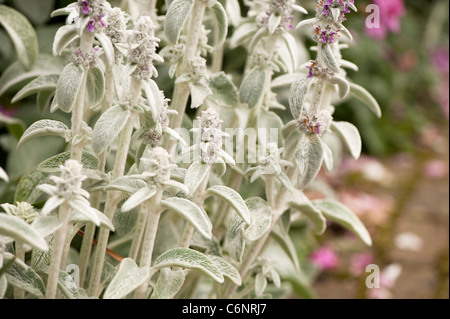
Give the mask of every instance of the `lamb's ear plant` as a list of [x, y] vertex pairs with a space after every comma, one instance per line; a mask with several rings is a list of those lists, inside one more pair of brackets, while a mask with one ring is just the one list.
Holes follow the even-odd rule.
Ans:
[[[18, 182], [14, 204], [2, 203], [4, 213], [0, 213], [0, 297], [15, 298], [222, 298], [269, 297], [270, 288], [285, 289], [283, 282], [289, 279], [278, 272], [276, 257], [262, 255], [275, 239], [291, 261], [294, 276], [304, 276], [289, 230], [292, 223], [300, 219], [309, 220], [315, 233], [324, 234], [327, 219], [351, 230], [367, 245], [371, 245], [371, 237], [361, 221], [346, 207], [332, 199], [309, 200], [304, 192], [316, 179], [323, 165], [327, 170], [337, 169], [335, 136], [341, 138], [351, 156], [357, 159], [361, 153], [362, 142], [357, 128], [352, 123], [333, 121], [333, 110], [349, 94], [364, 102], [377, 116], [381, 116], [380, 108], [369, 92], [348, 79], [344, 68], [358, 69], [354, 64], [342, 58], [341, 51], [353, 37], [343, 24], [350, 9], [357, 10], [352, 0], [319, 0], [314, 18], [303, 19], [307, 12], [293, 0], [270, 0], [248, 1], [248, 15], [242, 18], [238, 1], [176, 0], [170, 2], [165, 13], [156, 10], [156, 2], [122, 1], [122, 8], [113, 7], [105, 0], [79, 0], [53, 12], [52, 16], [67, 16], [66, 22], [56, 33], [52, 48], [53, 56], [38, 55], [31, 26], [18, 12], [0, 4], [0, 22], [6, 28], [18, 52], [19, 60], [4, 72], [0, 81], [0, 95], [23, 85], [13, 98], [13, 104], [37, 92], [36, 104], [43, 114], [49, 111], [69, 114], [71, 120], [65, 123], [51, 119], [40, 119], [25, 130], [17, 144], [17, 149], [46, 135], [60, 136], [67, 144], [66, 151], [46, 159]], [[240, 46], [248, 52], [241, 76], [233, 78], [221, 69], [227, 50]], [[306, 62], [300, 28], [309, 28], [315, 43], [315, 60]], [[156, 79], [163, 70], [173, 81], [173, 92], [162, 92]], [[277, 88], [291, 87], [286, 102], [277, 96]], [[80, 248], [70, 247], [76, 234], [84, 235]], [[293, 119], [286, 123], [273, 111], [291, 113]], [[7, 173], [0, 167], [0, 183], [10, 182]], [[75, 259], [79, 281], [69, 275]], [[197, 112], [193, 122], [186, 111], [188, 106]], [[15, 289], [6, 295], [8, 286]]]

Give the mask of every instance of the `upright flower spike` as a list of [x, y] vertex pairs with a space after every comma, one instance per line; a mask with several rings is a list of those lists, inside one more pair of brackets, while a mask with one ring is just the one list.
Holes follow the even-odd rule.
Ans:
[[108, 24], [104, 30], [105, 34], [109, 37], [114, 47], [114, 51], [116, 63], [121, 64], [123, 61], [124, 56], [124, 52], [126, 52], [127, 34], [127, 24], [129, 19], [126, 15], [124, 11], [117, 7], [110, 9], [108, 20]]
[[176, 165], [171, 162], [171, 157], [169, 153], [164, 149], [160, 147], [156, 147], [152, 149], [146, 150], [143, 156], [140, 161], [139, 168], [139, 172], [144, 176], [148, 176], [149, 178], [148, 182], [155, 185], [159, 186], [163, 185], [170, 180], [171, 170], [177, 167]]
[[132, 74], [132, 76], [138, 79], [147, 79], [153, 77], [157, 77], [158, 73], [153, 64], [154, 60], [160, 63], [164, 61], [162, 57], [155, 53], [158, 46], [159, 38], [155, 37], [155, 28], [152, 19], [148, 16], [141, 16], [132, 32], [130, 39], [130, 48], [128, 56], [129, 62], [136, 67]]
[[107, 7], [104, 6], [108, 3], [104, 0], [78, 0], [79, 9], [79, 13], [80, 17], [87, 19], [86, 28], [87, 31], [92, 33], [96, 32], [100, 32], [102, 30], [106, 27], [106, 19]]

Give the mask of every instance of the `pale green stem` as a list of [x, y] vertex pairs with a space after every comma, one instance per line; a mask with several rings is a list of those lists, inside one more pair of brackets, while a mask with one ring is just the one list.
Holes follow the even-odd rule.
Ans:
[[146, 203], [144, 203], [139, 206], [139, 211], [138, 218], [136, 224], [136, 228], [135, 228], [132, 242], [129, 253], [129, 258], [131, 258], [136, 261], [138, 260], [139, 251], [143, 236], [145, 231], [145, 227], [148, 214], [148, 207]]
[[224, 51], [223, 47], [220, 48], [215, 50], [212, 54], [212, 61], [211, 72], [214, 73], [220, 72], [222, 69], [223, 59]]
[[[25, 251], [24, 246], [22, 243], [16, 242], [16, 256], [17, 258], [25, 263]], [[25, 291], [19, 288], [15, 287], [14, 288], [14, 299], [24, 299], [25, 297]]]
[[63, 203], [60, 207], [58, 217], [62, 224], [62, 225], [56, 232], [53, 239], [53, 244], [51, 256], [50, 270], [48, 275], [48, 279], [46, 289], [46, 299], [55, 299], [56, 295], [60, 268], [64, 247], [68, 224], [69, 213], [70, 209], [67, 203]]
[[[108, 228], [102, 226], [100, 229], [98, 241], [89, 287], [89, 294], [92, 296], [96, 296], [99, 292], [101, 275], [104, 263], [106, 250], [110, 232]], [[120, 136], [119, 147], [116, 155], [116, 159], [112, 175], [112, 180], [122, 177], [124, 172], [133, 130], [134, 122], [137, 115], [133, 110]], [[120, 197], [120, 192], [112, 191], [107, 193], [105, 212], [106, 217], [112, 220]], [[137, 89], [140, 91], [140, 85]]]

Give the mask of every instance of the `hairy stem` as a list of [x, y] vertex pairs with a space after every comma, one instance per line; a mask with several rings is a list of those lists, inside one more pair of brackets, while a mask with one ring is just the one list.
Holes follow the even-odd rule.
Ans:
[[[23, 244], [21, 243], [16, 242], [16, 256], [17, 258], [25, 263], [25, 250]], [[17, 299], [24, 299], [25, 297], [25, 291], [19, 288], [15, 287], [14, 288], [14, 298]]]
[[139, 206], [139, 210], [138, 217], [136, 224], [136, 228], [135, 228], [132, 242], [129, 253], [129, 258], [131, 258], [136, 261], [138, 260], [139, 251], [141, 247], [142, 238], [143, 238], [145, 230], [147, 218], [148, 216], [148, 206], [146, 202]]

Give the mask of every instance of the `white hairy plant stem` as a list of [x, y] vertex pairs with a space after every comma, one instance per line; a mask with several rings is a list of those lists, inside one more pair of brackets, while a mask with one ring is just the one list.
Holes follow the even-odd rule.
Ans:
[[142, 239], [145, 231], [146, 223], [148, 215], [148, 206], [146, 201], [139, 206], [138, 218], [137, 219], [135, 228], [133, 238], [128, 257], [131, 258], [136, 261], [138, 260], [139, 252], [141, 245]]
[[68, 221], [70, 208], [67, 203], [63, 203], [59, 208], [58, 217], [62, 224], [62, 225], [56, 232], [53, 239], [53, 245], [51, 255], [51, 260], [50, 267], [46, 289], [46, 299], [55, 299], [56, 297], [57, 287], [59, 275], [60, 268], [63, 255], [64, 248], [65, 242], [68, 226]]
[[[160, 205], [162, 195], [162, 191], [159, 191], [153, 198], [147, 201], [148, 213], [147, 219], [146, 223], [144, 236], [142, 240], [142, 248], [140, 262], [140, 268], [151, 266], [152, 257], [160, 216], [163, 210]], [[135, 299], [146, 299], [148, 292], [148, 281], [136, 289]]]
[[[96, 225], [92, 223], [88, 223], [85, 227], [81, 248], [80, 247], [79, 263], [78, 263], [80, 271], [80, 286], [84, 287], [86, 276], [92, 250], [93, 240], [95, 235]], [[91, 206], [96, 209], [99, 209], [101, 202], [102, 194], [101, 192], [97, 192], [91, 195], [90, 200]], [[105, 172], [106, 156], [106, 150], [99, 155], [99, 164], [98, 168], [101, 172]]]
[[[124, 172], [135, 121], [137, 114], [136, 112], [132, 110], [125, 126], [120, 134], [119, 145], [112, 174], [112, 180], [116, 179], [123, 176]], [[97, 247], [88, 291], [91, 296], [95, 296], [99, 293], [100, 281], [105, 258], [106, 250], [110, 232], [108, 228], [102, 226], [100, 229]], [[120, 196], [120, 192], [114, 191], [108, 192], [105, 207], [105, 215], [112, 221]], [[132, 79], [130, 96], [133, 98], [130, 102], [130, 106], [133, 106], [139, 98], [141, 94], [141, 82], [133, 78]]]
[[[25, 263], [25, 251], [24, 246], [22, 243], [16, 242], [15, 245], [15, 252], [16, 258], [17, 258]], [[19, 288], [15, 287], [14, 288], [14, 299], [24, 299], [25, 297], [25, 291]]]
[[[177, 70], [177, 77], [189, 71], [189, 62], [197, 53], [198, 42], [202, 31], [203, 19], [207, 3], [203, 0], [194, 0], [194, 4], [191, 13], [188, 28], [187, 42], [181, 66]], [[184, 83], [176, 83], [174, 89], [171, 106], [172, 109], [177, 111], [178, 115], [173, 117], [170, 126], [172, 129], [176, 129], [180, 127], [182, 122], [188, 100], [190, 94], [190, 90], [187, 84], [183, 82]], [[170, 149], [173, 144], [171, 143], [169, 138], [165, 138], [163, 146], [167, 149]]]

